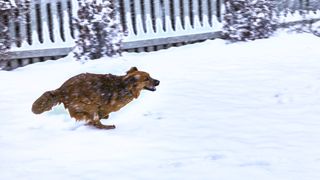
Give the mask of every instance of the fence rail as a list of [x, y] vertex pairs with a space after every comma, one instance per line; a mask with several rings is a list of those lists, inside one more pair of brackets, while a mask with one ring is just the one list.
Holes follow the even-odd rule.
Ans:
[[[223, 9], [223, 0], [113, 0], [115, 4], [119, 7], [119, 14], [122, 25], [128, 34], [124, 40], [124, 49], [142, 48], [146, 47], [176, 43], [181, 43], [193, 41], [204, 40], [218, 37], [221, 30], [221, 25]], [[18, 66], [48, 59], [54, 59], [68, 54], [74, 46], [75, 31], [72, 25], [72, 17], [75, 17], [77, 13], [77, 0], [31, 0], [28, 13], [20, 14], [23, 21], [19, 22], [9, 22], [10, 35], [14, 41], [6, 62], [11, 66]], [[297, 20], [301, 10], [305, 10], [309, 11], [308, 16], [320, 19], [320, 3], [316, 0], [280, 0], [277, 7], [282, 14], [281, 22], [287, 22]]]

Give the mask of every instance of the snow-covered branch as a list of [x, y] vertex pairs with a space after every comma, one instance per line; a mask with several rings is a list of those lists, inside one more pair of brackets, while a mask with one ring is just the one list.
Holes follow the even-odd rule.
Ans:
[[74, 51], [75, 56], [78, 60], [83, 61], [94, 59], [96, 59], [107, 56], [113, 56], [121, 53], [121, 49], [122, 39], [123, 34], [121, 24], [119, 19], [116, 15], [116, 8], [111, 0], [100, 1], [102, 0], [79, 0], [79, 4], [78, 17], [74, 19], [75, 24], [79, 32], [76, 42], [76, 47]]

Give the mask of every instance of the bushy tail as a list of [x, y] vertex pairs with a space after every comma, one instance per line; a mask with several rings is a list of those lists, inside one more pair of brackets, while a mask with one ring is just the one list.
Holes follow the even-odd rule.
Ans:
[[60, 103], [59, 93], [55, 90], [53, 91], [48, 91], [46, 92], [42, 95], [33, 103], [32, 108], [32, 112], [36, 114], [40, 114], [44, 112], [44, 111], [48, 111], [52, 109], [52, 107]]

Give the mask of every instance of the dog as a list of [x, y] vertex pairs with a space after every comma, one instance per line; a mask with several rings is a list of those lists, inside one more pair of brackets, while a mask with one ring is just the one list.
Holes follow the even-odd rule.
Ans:
[[102, 119], [108, 119], [110, 112], [116, 112], [134, 99], [139, 97], [141, 90], [156, 91], [156, 86], [160, 85], [160, 81], [155, 79], [151, 78], [149, 74], [143, 71], [139, 71], [136, 67], [132, 67], [124, 76], [118, 76], [110, 74], [101, 74], [83, 73], [70, 78], [58, 89], [46, 92], [35, 101], [32, 106], [32, 113], [39, 114], [51, 110], [53, 106], [63, 103], [65, 109], [68, 109], [70, 116], [77, 121], [86, 121], [88, 126], [89, 125], [93, 126], [99, 129], [114, 129], [115, 125], [104, 125], [99, 121]]

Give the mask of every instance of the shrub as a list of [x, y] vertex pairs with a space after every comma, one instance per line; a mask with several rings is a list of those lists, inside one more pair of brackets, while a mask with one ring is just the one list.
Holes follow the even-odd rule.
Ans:
[[78, 0], [79, 5], [78, 16], [75, 20], [75, 25], [79, 32], [76, 42], [76, 46], [74, 54], [77, 60], [83, 61], [95, 59], [108, 56], [109, 57], [116, 55], [121, 54], [121, 47], [123, 34], [121, 24], [119, 19], [116, 14], [116, 8], [111, 0]]
[[272, 9], [274, 4], [273, 0], [225, 0], [226, 13], [224, 15], [224, 22], [223, 31], [224, 37], [233, 41], [245, 41], [258, 39], [270, 37], [276, 29], [276, 21], [273, 17]]

